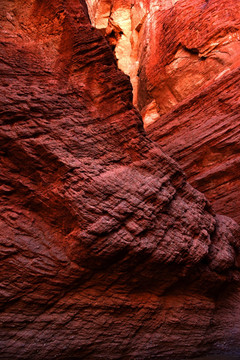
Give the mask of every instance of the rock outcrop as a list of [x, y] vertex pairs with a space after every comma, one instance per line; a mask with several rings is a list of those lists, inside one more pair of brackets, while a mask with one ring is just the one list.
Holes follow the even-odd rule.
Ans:
[[[239, 187], [240, 159], [239, 154], [240, 132], [239, 100], [240, 54], [240, 3], [233, 0], [168, 0], [158, 1], [152, 0], [123, 2], [119, 0], [108, 1], [108, 9], [102, 10], [104, 1], [95, 2], [88, 0], [92, 20], [97, 27], [101, 18], [113, 20], [122, 28], [123, 34], [121, 40], [117, 42], [116, 54], [120, 68], [131, 77], [134, 93], [134, 103], [142, 114], [147, 133], [153, 140], [158, 142], [167, 153], [179, 162], [186, 173], [189, 182], [206, 195], [213, 205], [215, 211], [232, 217], [240, 222], [240, 200]], [[125, 22], [128, 15], [129, 24]]]
[[239, 276], [239, 226], [232, 220], [223, 216], [215, 216], [206, 198], [188, 184], [179, 166], [145, 135], [141, 118], [132, 104], [132, 90], [128, 77], [118, 70], [111, 48], [101, 32], [90, 25], [86, 3], [78, 0], [28, 0], [23, 3], [18, 0], [2, 0], [1, 5], [1, 90], [0, 94], [1, 110], [0, 147], [1, 155], [0, 187], [1, 195], [1, 230], [0, 234], [2, 263], [1, 278], [1, 359], [168, 359], [188, 357], [210, 351], [239, 350], [238, 292]]

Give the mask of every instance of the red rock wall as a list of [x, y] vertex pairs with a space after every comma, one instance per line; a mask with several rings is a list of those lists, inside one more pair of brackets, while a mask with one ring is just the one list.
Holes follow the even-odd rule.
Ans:
[[[240, 45], [240, 22], [239, 18], [240, 4], [232, 0], [212, 0], [208, 1], [202, 0], [180, 0], [168, 9], [163, 9], [159, 6], [154, 6], [154, 1], [150, 4], [149, 14], [144, 23], [144, 29], [142, 39], [146, 46], [141, 54], [139, 68], [140, 81], [138, 103], [140, 109], [147, 106], [151, 100], [156, 100], [157, 110], [160, 115], [167, 113], [176, 105], [190, 95], [213, 82], [240, 65], [239, 61]], [[151, 14], [151, 19], [148, 19]]]
[[172, 111], [150, 126], [147, 130], [151, 138], [158, 142], [164, 150], [179, 162], [186, 173], [189, 181], [195, 187], [204, 193], [211, 202], [215, 211], [232, 217], [239, 222], [240, 220], [240, 199], [239, 195], [240, 177], [240, 158], [239, 154], [240, 148], [240, 111], [239, 95], [240, 73], [239, 69], [236, 69], [203, 90], [193, 98], [189, 97]]
[[[200, 0], [152, 1], [133, 1], [124, 5], [117, 1], [112, 1], [108, 16], [115, 19], [117, 24], [124, 29], [126, 15], [121, 18], [121, 13], [125, 14], [128, 7], [128, 16], [131, 21], [131, 34], [124, 30], [124, 36], [131, 44], [131, 51], [126, 47], [117, 53], [118, 64], [123, 71], [130, 75], [133, 87], [134, 103], [141, 112], [147, 133], [153, 140], [158, 142], [166, 152], [180, 163], [192, 185], [204, 193], [213, 205], [215, 211], [232, 217], [240, 222], [239, 184], [240, 164], [239, 152], [240, 132], [239, 100], [240, 32], [240, 3], [233, 0]], [[91, 16], [101, 18], [101, 12]], [[99, 9], [104, 1], [99, 1], [98, 5]], [[124, 46], [119, 43], [116, 48]]]
[[[201, 1], [180, 1], [172, 8], [163, 13], [157, 13], [155, 22], [156, 32], [156, 41], [154, 46], [150, 45], [147, 58], [143, 58], [140, 73], [139, 99], [140, 107], [145, 106], [144, 114], [148, 122], [152, 122], [146, 129], [151, 138], [159, 143], [168, 154], [178, 161], [186, 173], [190, 183], [204, 193], [213, 205], [215, 211], [232, 217], [239, 222], [240, 218], [239, 186], [240, 162], [239, 152], [240, 132], [240, 100], [239, 96], [240, 76], [240, 36], [240, 2], [222, 0], [205, 2]], [[151, 105], [145, 105], [152, 100]], [[162, 116], [157, 117], [156, 112]]]
[[1, 152], [0, 191], [1, 229], [0, 233], [2, 262], [0, 303], [1, 309], [1, 359], [114, 359], [179, 358], [200, 354], [205, 351], [236, 350], [239, 346], [238, 296], [239, 272], [239, 226], [229, 218], [214, 215], [205, 197], [187, 183], [180, 167], [145, 136], [140, 116], [132, 104], [131, 86], [127, 76], [118, 70], [111, 49], [101, 33], [90, 25], [85, 3], [77, 1], [3, 0], [1, 4], [1, 90], [0, 94], [1, 110], [0, 146]]

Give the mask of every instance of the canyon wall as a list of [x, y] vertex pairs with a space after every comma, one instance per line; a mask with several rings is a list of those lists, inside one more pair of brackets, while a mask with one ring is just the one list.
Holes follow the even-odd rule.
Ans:
[[230, 218], [215, 214], [204, 195], [190, 186], [178, 164], [162, 151], [160, 147], [146, 137], [140, 115], [132, 105], [132, 89], [128, 76], [118, 69], [112, 50], [122, 31], [113, 20], [107, 41], [102, 30], [98, 30], [90, 24], [86, 3], [78, 0], [26, 0], [2, 0], [1, 4], [0, 83], [1, 122], [0, 133], [1, 153], [0, 190], [1, 194], [0, 213], [1, 275], [0, 308], [1, 332], [0, 337], [1, 359], [148, 359], [179, 359], [210, 352], [239, 351], [240, 324], [239, 319], [239, 226]]
[[[95, 7], [91, 14], [92, 20], [98, 27], [98, 19], [114, 19], [116, 25], [122, 29], [122, 36], [116, 40], [116, 55], [119, 67], [131, 77], [134, 95], [134, 103], [141, 112], [148, 135], [160, 144], [163, 150], [179, 162], [186, 173], [190, 183], [204, 193], [211, 202], [215, 211], [232, 217], [239, 222], [240, 218], [240, 182], [239, 178], [240, 168], [239, 146], [240, 140], [240, 100], [239, 96], [240, 58], [240, 3], [232, 0], [202, 0], [156, 1], [152, 0], [124, 2], [115, 0], [109, 2], [108, 12], [103, 13], [101, 7], [104, 1], [95, 2]], [[121, 20], [121, 12], [124, 12], [124, 18], [128, 17], [129, 22], [126, 28], [126, 22]]]
[[[157, 29], [161, 29], [157, 34], [156, 47], [149, 50], [149, 59], [142, 61], [142, 75], [140, 75], [140, 84], [146, 83], [147, 92], [154, 103], [147, 105], [146, 116], [149, 108], [150, 121], [152, 104], [156, 104], [157, 111], [160, 117], [146, 128], [149, 135], [153, 140], [157, 141], [168, 154], [178, 161], [186, 173], [189, 181], [192, 185], [204, 193], [211, 202], [215, 211], [232, 217], [239, 222], [240, 218], [240, 110], [240, 98], [239, 94], [240, 78], [240, 3], [232, 1], [211, 1], [206, 2], [198, 1], [179, 1], [174, 8], [159, 16], [156, 23]], [[145, 95], [142, 105], [146, 106]]]

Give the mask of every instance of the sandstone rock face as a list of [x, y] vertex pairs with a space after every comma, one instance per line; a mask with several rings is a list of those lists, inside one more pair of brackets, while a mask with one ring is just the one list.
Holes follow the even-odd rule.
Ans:
[[162, 117], [146, 129], [151, 138], [160, 143], [163, 149], [180, 163], [182, 167], [185, 171], [191, 184], [204, 193], [213, 205], [214, 210], [222, 214], [229, 215], [240, 223], [240, 198], [239, 194], [240, 184], [240, 105], [239, 97], [240, 70], [236, 69], [201, 91], [192, 98], [188, 98], [178, 106], [171, 112]]
[[19, 0], [2, 0], [1, 5], [1, 128], [0, 132], [1, 152], [0, 190], [1, 228], [0, 232], [2, 265], [1, 276], [1, 359], [168, 359], [188, 357], [210, 351], [238, 350], [239, 328], [238, 314], [239, 298], [237, 290], [239, 282], [239, 226], [232, 220], [223, 216], [215, 216], [204, 196], [188, 184], [179, 166], [156, 145], [145, 136], [140, 116], [132, 104], [132, 90], [128, 77], [118, 70], [111, 48], [101, 32], [91, 26], [85, 2], [77, 0], [53, 1], [28, 0], [23, 3]]
[[[131, 22], [131, 32], [123, 30], [123, 36], [131, 45], [131, 50], [116, 51], [119, 67], [131, 77], [134, 93], [134, 103], [141, 112], [147, 132], [152, 139], [158, 142], [167, 153], [179, 162], [185, 171], [191, 184], [203, 192], [212, 203], [215, 211], [232, 217], [239, 222], [240, 218], [239, 210], [240, 206], [239, 182], [240, 166], [239, 150], [240, 136], [239, 94], [240, 60], [240, 3], [233, 0], [194, 0], [164, 1], [147, 0], [126, 2], [124, 6], [124, 13], [128, 8], [128, 15]], [[124, 23], [120, 16], [123, 6], [121, 2], [112, 0], [106, 19], [115, 19], [117, 24], [125, 30]], [[90, 13], [93, 20], [99, 18], [101, 11]], [[116, 48], [124, 46], [117, 41]], [[103, 5], [101, 0], [98, 4], [98, 10]]]
[[239, 59], [240, 47], [240, 21], [239, 17], [240, 9], [240, 4], [232, 0], [212, 0], [208, 1], [198, 0], [180, 0], [173, 5], [163, 9], [160, 5], [154, 5], [155, 1], [150, 1], [142, 37], [142, 50], [140, 54], [139, 75], [139, 88], [138, 105], [140, 109], [148, 106], [152, 101], [156, 102], [157, 112], [161, 115], [168, 112], [188, 96], [192, 96], [196, 91], [223, 76], [240, 65]]
[[[240, 158], [239, 154], [240, 132], [240, 100], [239, 96], [240, 78], [240, 17], [240, 3], [229, 1], [210, 1], [205, 4], [201, 1], [179, 1], [176, 5], [165, 13], [157, 14], [155, 23], [157, 30], [156, 46], [148, 47], [149, 55], [147, 60], [143, 58], [140, 76], [140, 84], [146, 84], [145, 89], [140, 85], [139, 103], [146, 119], [147, 131], [151, 138], [159, 142], [164, 150], [181, 164], [191, 184], [204, 193], [213, 205], [215, 211], [232, 217], [239, 222], [240, 218], [240, 196], [239, 192], [240, 178]], [[157, 114], [162, 116], [157, 119]], [[150, 94], [148, 100], [146, 94]]]

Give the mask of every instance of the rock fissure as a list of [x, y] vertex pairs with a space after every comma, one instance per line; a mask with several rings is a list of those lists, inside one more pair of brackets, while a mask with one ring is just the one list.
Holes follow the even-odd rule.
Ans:
[[[239, 128], [239, 116], [232, 118], [233, 112], [233, 106], [239, 107], [236, 87], [233, 83], [221, 91], [231, 91], [229, 101], [233, 104], [222, 109], [217, 102], [211, 103], [211, 86], [220, 79], [222, 85], [226, 84], [228, 75], [239, 72], [239, 55], [240, 51], [239, 34], [239, 20], [237, 14], [240, 10], [231, 0], [222, 0], [218, 5], [215, 1], [209, 2], [197, 0], [193, 3], [189, 1], [163, 1], [158, 3], [153, 0], [140, 2], [130, 1], [123, 3], [118, 0], [112, 0], [109, 15], [123, 29], [126, 38], [125, 42], [116, 42], [115, 51], [120, 69], [130, 76], [133, 88], [133, 101], [142, 114], [146, 130], [150, 137], [159, 142], [170, 155], [180, 162], [187, 174], [189, 182], [198, 187], [198, 183], [192, 182], [190, 173], [187, 166], [188, 160], [181, 154], [191, 149], [188, 155], [192, 162], [198, 162], [198, 153], [203, 144], [201, 135], [205, 133], [209, 139], [205, 144], [213, 147], [215, 141], [214, 130], [211, 134], [208, 123], [213, 122], [223, 122], [226, 129], [234, 121]], [[215, 175], [212, 167], [213, 176], [220, 178], [226, 193], [221, 195], [215, 202], [217, 187], [213, 185], [211, 193], [208, 188], [206, 175], [205, 184], [199, 187], [213, 203], [215, 210], [223, 214], [228, 215], [239, 221], [238, 205], [238, 181], [234, 178], [225, 182], [224, 173]], [[198, 95], [198, 109], [208, 107], [211, 115], [207, 116], [207, 111], [199, 111], [196, 119], [194, 106], [184, 110], [186, 115], [183, 124], [188, 118], [188, 132], [182, 124], [182, 120], [176, 118], [176, 109], [181, 109], [181, 103], [187, 99], [195, 100]], [[228, 148], [229, 158], [238, 158], [235, 149], [235, 144], [239, 136], [232, 132], [229, 137], [226, 131], [222, 139], [222, 146]], [[177, 126], [171, 128], [172, 133], [176, 132], [176, 138], [169, 144], [164, 141], [169, 137], [159, 137], [159, 133], [169, 134], [169, 128], [165, 120], [173, 116]], [[92, 22], [100, 22], [101, 14], [101, 7], [104, 1], [100, 1], [92, 14]], [[233, 208], [225, 205], [225, 198], [230, 196], [234, 204]], [[203, 90], [207, 92], [209, 99], [208, 104], [200, 97]], [[218, 151], [215, 162], [216, 170], [221, 158], [222, 151]], [[197, 169], [202, 178], [207, 174], [203, 166]], [[212, 112], [221, 113], [222, 118], [218, 120]], [[212, 164], [212, 159], [206, 160], [206, 169], [207, 163]], [[225, 168], [227, 173], [228, 164], [226, 160]], [[197, 134], [197, 127], [202, 129]]]

